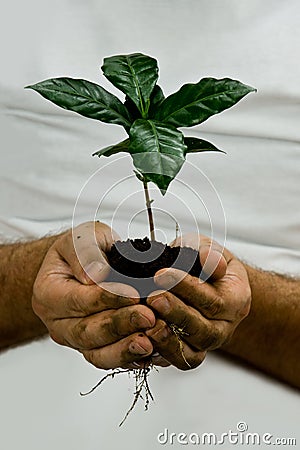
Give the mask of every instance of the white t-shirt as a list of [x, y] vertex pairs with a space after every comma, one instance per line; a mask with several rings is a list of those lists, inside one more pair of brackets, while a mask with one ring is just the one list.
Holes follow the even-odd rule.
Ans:
[[[139, 181], [132, 176], [131, 156], [95, 159], [90, 156], [95, 151], [125, 138], [123, 128], [88, 119], [60, 109], [23, 87], [50, 77], [63, 76], [83, 78], [96, 82], [123, 98], [101, 74], [99, 69], [105, 56], [136, 52], [148, 54], [158, 59], [160, 70], [159, 84], [167, 95], [179, 89], [181, 85], [207, 76], [235, 78], [258, 89], [257, 94], [251, 94], [232, 109], [211, 118], [199, 127], [183, 130], [186, 134], [210, 140], [228, 155], [208, 153], [188, 156], [187, 162], [163, 200], [156, 189], [152, 190], [159, 238], [169, 240], [174, 237], [175, 223], [169, 216], [173, 215], [184, 231], [194, 231], [196, 223], [200, 232], [211, 235], [225, 245], [242, 258], [264, 268], [299, 275], [300, 263], [300, 126], [300, 71], [299, 60], [300, 38], [300, 6], [297, 0], [282, 2], [275, 0], [264, 1], [154, 0], [150, 1], [90, 0], [84, 2], [65, 0], [42, 2], [30, 0], [20, 4], [15, 1], [7, 3], [0, 19], [1, 70], [0, 80], [1, 144], [0, 183], [0, 237], [3, 242], [22, 237], [37, 237], [70, 226], [76, 201], [80, 193], [75, 212], [75, 223], [96, 217], [109, 223], [124, 237], [147, 234], [146, 216], [142, 214], [143, 195]], [[84, 403], [70, 400], [74, 390], [82, 390], [87, 371], [91, 373], [90, 380], [96, 379], [95, 371], [69, 350], [48, 343], [35, 345], [4, 355], [9, 363], [24, 350], [32, 365], [27, 377], [35, 377], [34, 371], [39, 371], [44, 344], [52, 357], [56, 370], [60, 371], [60, 355], [69, 360], [76, 373], [60, 375], [55, 382], [60, 387], [59, 398], [65, 398], [63, 389], [70, 377], [76, 377], [63, 410], [68, 414], [72, 403], [72, 421], [82, 420], [82, 407], [86, 420], [80, 433], [66, 420], [53, 419], [61, 437], [63, 428], [70, 430], [71, 445], [56, 443], [56, 448], [89, 449], [126, 447], [139, 448], [133, 436], [148, 436], [141, 448], [158, 448], [154, 434], [169, 426], [173, 432], [197, 431], [192, 428], [201, 422], [203, 431], [226, 431], [244, 417], [252, 422], [252, 431], [275, 430], [267, 419], [261, 427], [255, 409], [264, 395], [270, 403], [275, 397], [290, 410], [296, 409], [295, 397], [287, 389], [212, 356], [203, 367], [188, 374], [169, 369], [155, 376], [159, 395], [155, 409], [147, 416], [140, 411], [124, 434], [110, 435], [110, 424], [116, 424], [127, 404], [125, 399], [120, 408], [111, 388], [104, 388], [98, 396]], [[293, 423], [287, 424], [285, 412], [279, 411], [275, 420], [277, 429], [284, 435], [293, 430]], [[87, 429], [97, 423], [104, 427], [98, 435], [93, 427], [91, 442], [87, 440]], [[116, 411], [110, 414], [106, 427], [104, 411], [108, 404]], [[44, 389], [55, 395], [51, 379], [44, 382]], [[39, 448], [33, 435], [27, 435], [30, 446], [24, 448]], [[274, 414], [272, 403], [264, 406], [266, 414]], [[54, 414], [58, 405], [45, 398]], [[51, 438], [48, 444], [43, 442], [42, 449], [54, 448]], [[9, 380], [12, 375], [8, 365], [4, 372]], [[225, 415], [232, 405], [230, 420], [226, 421]], [[35, 363], [32, 356], [35, 350], [39, 358]], [[35, 405], [44, 412], [44, 403]], [[120, 385], [126, 390], [126, 382], [120, 381]], [[45, 425], [43, 435], [50, 429]]]
[[[299, 125], [300, 71], [297, 55], [300, 37], [298, 28], [299, 8], [296, 0], [286, 6], [277, 2], [223, 2], [222, 6], [208, 2], [156, 2], [89, 2], [84, 4], [53, 1], [39, 13], [33, 0], [15, 15], [14, 2], [7, 6], [1, 21], [2, 44], [1, 97], [1, 135], [3, 156], [1, 163], [1, 232], [3, 238], [41, 235], [70, 224], [76, 198], [90, 176], [110, 161], [91, 157], [94, 151], [125, 138], [125, 132], [121, 127], [90, 120], [59, 109], [32, 92], [23, 90], [24, 86], [50, 77], [61, 76], [82, 77], [98, 83], [120, 95], [102, 75], [99, 69], [105, 56], [140, 51], [158, 58], [160, 69], [159, 83], [167, 95], [177, 90], [183, 83], [196, 81], [205, 76], [236, 78], [257, 88], [259, 93], [250, 95], [232, 109], [211, 118], [199, 127], [183, 130], [188, 134], [210, 139], [218, 146], [227, 152], [227, 156], [216, 154], [189, 155], [177, 179], [194, 187], [201, 199], [194, 200], [180, 192], [183, 203], [188, 204], [189, 214], [179, 201], [175, 203], [172, 191], [180, 189], [177, 180], [172, 183], [164, 200], [154, 188], [155, 206], [174, 215], [184, 231], [191, 226], [191, 212], [195, 214], [200, 231], [210, 233], [210, 219], [214, 227], [214, 236], [222, 241], [225, 233], [224, 219], [219, 203], [223, 206], [226, 220], [228, 245], [241, 256], [256, 264], [279, 270], [298, 272], [300, 211], [298, 207], [299, 151], [300, 129]], [[78, 219], [94, 218], [99, 200], [105, 195], [106, 202], [96, 217], [108, 222], [114, 213], [114, 224], [125, 238], [127, 224], [144, 205], [140, 183], [136, 180], [122, 181], [120, 192], [115, 188], [107, 192], [112, 180], [122, 180], [133, 173], [129, 155], [121, 164], [101, 170], [95, 191], [89, 191], [89, 201], [81, 202], [77, 211]], [[174, 237], [174, 224], [158, 213], [158, 227], [167, 232], [167, 238]], [[146, 216], [138, 215], [134, 222], [142, 236], [147, 233]], [[118, 209], [126, 194], [139, 190], [141, 195], [132, 197]], [[191, 170], [189, 162], [197, 166], [204, 174]], [[212, 183], [219, 196], [212, 201]]]

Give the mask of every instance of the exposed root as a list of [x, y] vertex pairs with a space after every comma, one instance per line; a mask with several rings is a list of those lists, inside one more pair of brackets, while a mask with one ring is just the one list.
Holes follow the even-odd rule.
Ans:
[[[132, 403], [129, 409], [120, 423], [119, 426], [122, 426], [125, 421], [130, 413], [134, 408], [137, 402], [141, 398], [144, 402], [144, 407], [145, 411], [148, 410], [150, 399], [154, 402], [154, 398], [151, 392], [148, 381], [148, 377], [149, 373], [153, 366], [146, 366], [141, 369], [133, 369], [133, 373], [135, 380], [135, 387], [134, 398]], [[145, 397], [143, 397], [143, 390], [145, 393]]]
[[[125, 373], [128, 373], [130, 376], [132, 373], [135, 381], [135, 388], [134, 397], [131, 405], [121, 422], [120, 421], [119, 428], [123, 425], [129, 415], [135, 407], [139, 399], [144, 400], [144, 407], [145, 411], [149, 409], [150, 400], [155, 401], [150, 388], [148, 381], [149, 372], [154, 368], [156, 369], [151, 362], [147, 361], [142, 369], [116, 369], [111, 372], [107, 374], [93, 387], [89, 391], [85, 392], [80, 392], [80, 396], [85, 396], [90, 394], [96, 390], [103, 382], [109, 378], [113, 378], [117, 375]], [[187, 360], [184, 354], [182, 337], [189, 334], [183, 329], [174, 324], [169, 324], [169, 326], [172, 331], [178, 339], [181, 356], [188, 367], [191, 368], [191, 366]]]
[[90, 394], [98, 388], [106, 379], [111, 378], [113, 379], [115, 376], [124, 373], [133, 374], [135, 381], [135, 389], [133, 402], [119, 425], [121, 427], [129, 415], [136, 405], [139, 399], [144, 400], [144, 409], [147, 411], [151, 400], [154, 401], [154, 398], [151, 392], [148, 380], [149, 373], [153, 366], [149, 363], [140, 369], [116, 369], [112, 372], [107, 374], [92, 388], [89, 391], [84, 393], [80, 392], [80, 396], [85, 396]]
[[183, 328], [179, 328], [177, 325], [173, 324], [169, 324], [169, 326], [170, 328], [177, 338], [179, 343], [180, 351], [182, 358], [189, 368], [192, 368], [188, 361], [187, 360], [184, 354], [183, 347], [182, 337], [188, 335], [188, 333], [184, 331], [184, 329]]
[[81, 396], [85, 396], [90, 394], [98, 388], [105, 380], [109, 378], [113, 378], [117, 375], [121, 373], [127, 373], [131, 371], [128, 369], [115, 369], [113, 372], [109, 373], [102, 378], [97, 384], [88, 391], [84, 393], [83, 392], [79, 392]]

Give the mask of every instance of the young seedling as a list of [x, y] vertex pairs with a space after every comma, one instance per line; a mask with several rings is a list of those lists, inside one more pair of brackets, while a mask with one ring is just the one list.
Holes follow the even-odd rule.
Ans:
[[[232, 107], [246, 95], [256, 89], [231, 78], [218, 79], [205, 77], [196, 83], [185, 84], [176, 92], [165, 98], [163, 91], [158, 84], [158, 67], [156, 59], [140, 53], [133, 54], [112, 56], [104, 59], [102, 70], [104, 76], [126, 96], [123, 101], [97, 84], [86, 80], [63, 77], [49, 79], [27, 87], [34, 90], [58, 106], [77, 113], [83, 116], [104, 122], [122, 126], [127, 134], [127, 138], [118, 143], [97, 151], [93, 155], [109, 157], [122, 151], [131, 154], [136, 177], [142, 182], [145, 195], [145, 201], [149, 225], [149, 234], [152, 243], [156, 245], [154, 220], [148, 186], [152, 181], [164, 196], [170, 184], [180, 170], [188, 153], [219, 151], [211, 142], [194, 137], [186, 137], [178, 128], [198, 126], [212, 116]], [[149, 399], [152, 398], [147, 379], [151, 364], [151, 360], [144, 367], [133, 371], [136, 382], [136, 388], [133, 402], [121, 425], [145, 390], [145, 409], [148, 409]], [[180, 352], [187, 365], [189, 364], [184, 355], [182, 339], [187, 332], [169, 323], [171, 329], [178, 339]], [[104, 380], [128, 370], [116, 370], [103, 378], [90, 392], [100, 385]], [[199, 258], [197, 258], [198, 266], [193, 266], [189, 273], [199, 275]], [[152, 266], [150, 271], [153, 275], [160, 267]], [[185, 249], [189, 260], [193, 249]], [[148, 292], [155, 289], [151, 284]], [[138, 242], [137, 247], [146, 243]], [[144, 274], [147, 266], [143, 264]], [[125, 261], [126, 269], [129, 262]], [[139, 271], [138, 265], [134, 270]], [[176, 235], [178, 228], [176, 224]]]
[[143, 183], [149, 224], [149, 232], [151, 240], [155, 240], [155, 233], [153, 216], [148, 188], [149, 181], [155, 183], [164, 196], [170, 184], [180, 170], [188, 153], [215, 151], [220, 151], [211, 143], [199, 138], [185, 137], [178, 127], [192, 127], [202, 123], [212, 116], [233, 106], [246, 95], [256, 89], [238, 81], [227, 78], [220, 79], [204, 78], [196, 83], [185, 84], [176, 92], [166, 98], [158, 83], [158, 67], [156, 59], [140, 53], [112, 56], [104, 59], [102, 70], [105, 77], [126, 96], [124, 103], [117, 97], [99, 85], [86, 80], [63, 77], [49, 79], [27, 87], [36, 91], [44, 97], [62, 108], [75, 112], [86, 117], [108, 123], [121, 125], [129, 136], [120, 142], [95, 152], [94, 155], [107, 157], [120, 152], [126, 152], [131, 155], [137, 178]]

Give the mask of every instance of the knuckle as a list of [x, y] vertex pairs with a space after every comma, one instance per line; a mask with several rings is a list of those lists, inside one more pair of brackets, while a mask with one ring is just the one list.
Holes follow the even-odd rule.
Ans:
[[33, 293], [32, 300], [32, 308], [35, 314], [39, 317], [43, 316], [44, 308], [39, 301], [35, 293]]
[[107, 357], [101, 350], [97, 349], [93, 349], [91, 350], [81, 351], [82, 354], [87, 361], [94, 366], [99, 369], [107, 370], [109, 369], [113, 369], [119, 366], [119, 364], [115, 364], [115, 362], [112, 357]]
[[39, 280], [34, 283], [31, 302], [32, 308], [35, 314], [41, 319], [46, 316], [48, 309], [43, 302], [44, 299], [45, 301], [46, 296], [43, 288], [41, 284], [40, 286]]
[[188, 371], [192, 369], [193, 368], [197, 367], [198, 366], [193, 367], [190, 361], [187, 362], [183, 360], [184, 361], [181, 361], [176, 365], [178, 369], [182, 370], [183, 371]]
[[106, 283], [101, 283], [98, 287], [102, 303], [105, 308], [119, 308], [122, 306], [126, 306], [135, 304], [139, 301], [139, 297], [137, 292], [131, 286], [125, 285], [121, 285], [120, 283], [108, 282], [104, 282]]
[[90, 363], [97, 368], [102, 369], [107, 369], [101, 360], [101, 359], [98, 352], [91, 350], [90, 351], [86, 351], [82, 352], [83, 355], [86, 360]]
[[165, 367], [170, 366], [170, 363], [164, 358], [160, 355], [159, 356], [155, 356], [151, 355], [151, 363], [158, 366]]
[[[124, 317], [120, 317], [120, 315], [119, 311], [115, 312], [114, 312], [108, 317], [106, 319], [102, 325], [104, 329], [106, 329], [108, 334], [114, 338], [120, 338], [123, 336], [122, 331], [122, 322], [124, 325]], [[122, 312], [121, 316], [123, 316]]]
[[147, 300], [148, 300], [149, 298], [150, 302], [154, 300], [155, 298], [160, 296], [166, 294], [166, 291], [162, 289], [156, 289], [156, 290], [151, 292], [149, 296], [148, 295]]
[[79, 289], [73, 289], [72, 291], [65, 294], [65, 296], [64, 300], [66, 304], [67, 306], [68, 304], [68, 310], [72, 310], [75, 314], [80, 314], [85, 315], [89, 314], [88, 307], [88, 302], [86, 302], [82, 301], [82, 296]]
[[235, 331], [235, 328], [237, 327], [232, 327], [232, 328], [229, 333], [225, 336], [224, 337], [223, 342], [221, 343], [222, 347], [224, 345], [230, 344], [228, 343], [230, 342], [233, 335]]
[[170, 326], [168, 326], [165, 322], [160, 319], [158, 319], [155, 326], [148, 332], [147, 331], [147, 335], [151, 340], [151, 341], [155, 343], [156, 347], [160, 350], [162, 350], [169, 345], [170, 338], [174, 336], [174, 332], [172, 331]]
[[249, 285], [246, 292], [245, 297], [245, 310], [247, 316], [249, 314], [252, 300], [252, 292], [250, 286], [251, 285]]
[[239, 322], [241, 321], [249, 315], [250, 311], [250, 303], [248, 303], [241, 309], [240, 310], [237, 315], [237, 318]]
[[243, 297], [242, 303], [240, 308], [237, 312], [236, 317], [239, 322], [245, 318], [246, 317], [247, 317], [250, 312], [252, 297], [251, 289], [250, 286], [248, 286]]
[[33, 295], [33, 297], [37, 298], [39, 295], [40, 288], [41, 286], [39, 274], [38, 274], [33, 285], [33, 291], [32, 289]]
[[41, 292], [43, 289], [43, 283], [41, 281], [39, 273], [38, 274], [33, 285], [32, 291], [33, 295], [33, 299], [36, 300], [40, 297], [41, 293]]
[[206, 355], [201, 352], [187, 358], [185, 362], [184, 359], [178, 368], [183, 371], [188, 371], [196, 368], [200, 366], [204, 360]]
[[71, 336], [71, 342], [73, 342], [76, 346], [76, 348], [80, 348], [85, 349], [92, 348], [94, 345], [93, 341], [90, 335], [87, 321], [84, 319], [78, 321], [74, 327], [72, 328], [70, 332]]
[[138, 305], [128, 308], [129, 314], [130, 329], [138, 330], [141, 329], [150, 328], [155, 325], [155, 318], [154, 314], [147, 306], [143, 305]]
[[99, 306], [101, 303], [102, 308], [105, 309], [114, 308], [117, 306], [116, 297], [114, 293], [109, 289], [109, 285], [108, 283], [103, 286], [102, 284], [98, 285], [98, 291], [99, 295], [98, 296], [95, 300], [95, 302], [99, 303]]
[[199, 347], [197, 347], [203, 351], [212, 350], [217, 348], [222, 344], [225, 337], [222, 333], [216, 326], [210, 326], [212, 325], [208, 326], [204, 333], [202, 333], [199, 337]]
[[209, 316], [213, 318], [214, 317], [220, 316], [221, 314], [224, 310], [224, 301], [222, 297], [218, 295], [217, 295], [207, 302], [205, 309], [209, 315]]
[[169, 325], [172, 330], [175, 335], [176, 333], [176, 329], [178, 332], [178, 334], [182, 333], [183, 335], [187, 333], [189, 334], [193, 334], [191, 328], [191, 319], [188, 315], [183, 313], [184, 314], [180, 315], [176, 321], [176, 325], [175, 323], [169, 324]]
[[60, 345], [66, 345], [65, 340], [64, 342], [64, 338], [63, 340], [62, 337], [58, 335], [54, 332], [49, 332], [49, 335], [52, 340], [56, 343]]
[[74, 246], [73, 243], [73, 236], [71, 231], [68, 231], [57, 239], [56, 244], [57, 248], [61, 250], [63, 250], [67, 248], [72, 248], [72, 250]]

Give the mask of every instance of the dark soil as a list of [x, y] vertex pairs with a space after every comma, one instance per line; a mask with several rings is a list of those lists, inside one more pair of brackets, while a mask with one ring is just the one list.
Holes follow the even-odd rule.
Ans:
[[160, 288], [154, 282], [153, 276], [159, 269], [170, 267], [183, 270], [193, 276], [199, 277], [202, 269], [197, 251], [188, 247], [172, 247], [156, 241], [150, 241], [147, 237], [143, 239], [139, 239], [123, 241], [118, 241], [112, 246], [111, 251], [106, 254], [111, 267], [111, 271], [109, 277], [106, 281], [113, 281], [128, 284], [136, 288], [141, 296], [141, 300], [145, 301], [146, 297], [153, 291]]

